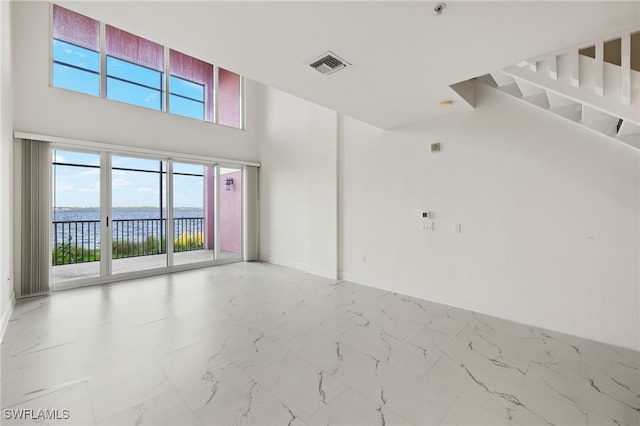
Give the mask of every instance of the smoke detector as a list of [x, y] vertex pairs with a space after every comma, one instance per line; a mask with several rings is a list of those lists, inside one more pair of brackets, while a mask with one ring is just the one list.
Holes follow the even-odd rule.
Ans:
[[324, 75], [328, 75], [336, 72], [352, 64], [350, 64], [332, 52], [328, 51], [320, 56], [309, 63], [309, 66]]

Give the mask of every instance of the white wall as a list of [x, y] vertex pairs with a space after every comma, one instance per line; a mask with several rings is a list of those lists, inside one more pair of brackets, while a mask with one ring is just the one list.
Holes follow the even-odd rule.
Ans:
[[[339, 219], [341, 232], [339, 240], [340, 270], [345, 279], [521, 322], [628, 347], [640, 348], [640, 152], [481, 85], [477, 89], [477, 109], [385, 132], [349, 118], [342, 118], [339, 131], [340, 179]], [[420, 230], [422, 210], [434, 211], [434, 232]], [[430, 143], [441, 142], [442, 152], [430, 153]], [[452, 224], [461, 223], [462, 233], [452, 233]]]
[[[13, 20], [14, 77], [8, 83], [14, 93], [13, 118], [7, 119], [7, 126], [3, 126], [3, 147], [5, 134], [11, 137], [12, 130], [58, 137], [113, 144], [137, 148], [144, 148], [244, 161], [258, 161], [257, 116], [257, 97], [258, 85], [250, 80], [245, 82], [245, 131], [170, 114], [57, 88], [50, 86], [50, 48], [52, 43], [50, 33], [51, 20], [50, 3], [41, 1], [29, 2], [12, 2]], [[4, 226], [14, 230], [13, 258], [15, 285], [20, 285], [20, 231], [19, 204], [20, 200], [19, 161], [19, 151], [14, 154], [14, 170], [3, 167], [2, 173], [14, 176], [14, 218], [1, 220]], [[21, 148], [18, 141], [14, 149]], [[3, 60], [6, 51], [3, 44]]]
[[[314, 262], [324, 255], [338, 256], [338, 271], [341, 278], [507, 319], [632, 348], [640, 349], [640, 152], [484, 86], [477, 87], [477, 109], [386, 131], [344, 116], [339, 116], [337, 154], [330, 137], [336, 126], [333, 114], [317, 115], [317, 106], [277, 90], [263, 87], [260, 92], [261, 259], [314, 272]], [[333, 210], [333, 177], [338, 166], [338, 229], [337, 254], [332, 246], [334, 233]], [[422, 231], [422, 211], [434, 212], [434, 231]], [[430, 153], [430, 143], [441, 142], [442, 152]], [[462, 233], [452, 233], [454, 223], [461, 223]], [[322, 264], [329, 271], [332, 262]]]
[[12, 166], [13, 144], [12, 128], [13, 116], [12, 74], [11, 13], [12, 3], [3, 1], [0, 4], [0, 336], [2, 335], [9, 318], [14, 299], [12, 276], [13, 249], [12, 244], [13, 239], [12, 232]]
[[260, 95], [260, 188], [260, 259], [297, 268], [320, 275], [336, 278], [337, 272], [337, 113], [277, 90], [261, 86]]
[[205, 155], [237, 160], [257, 161], [258, 155], [256, 124], [256, 99], [257, 85], [250, 81], [246, 81], [246, 126], [247, 130], [243, 131], [144, 108], [61, 89], [50, 87], [50, 4], [46, 2], [16, 2], [14, 6], [15, 67], [17, 71], [14, 80], [15, 100], [14, 123], [15, 130], [54, 136], [193, 154]]

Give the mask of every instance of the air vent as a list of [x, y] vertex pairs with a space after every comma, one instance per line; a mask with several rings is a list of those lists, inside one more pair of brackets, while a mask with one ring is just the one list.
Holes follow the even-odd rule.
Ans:
[[340, 58], [332, 52], [327, 52], [308, 64], [314, 69], [322, 74], [327, 75], [331, 74], [344, 68], [350, 64]]

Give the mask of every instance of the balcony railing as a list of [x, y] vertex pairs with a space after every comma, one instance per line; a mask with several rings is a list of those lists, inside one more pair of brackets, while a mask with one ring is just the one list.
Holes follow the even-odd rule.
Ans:
[[[100, 243], [100, 220], [81, 220], [77, 221], [52, 221], [52, 266], [78, 263], [100, 261], [102, 247]], [[111, 222], [111, 230], [112, 240], [111, 255], [113, 259], [162, 254], [167, 253], [166, 228], [166, 219], [116, 219]], [[198, 250], [204, 249], [205, 222], [204, 217], [173, 218], [173, 240], [174, 252]]]

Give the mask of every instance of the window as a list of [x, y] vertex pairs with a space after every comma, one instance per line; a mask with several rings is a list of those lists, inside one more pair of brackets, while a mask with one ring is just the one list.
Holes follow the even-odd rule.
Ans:
[[100, 95], [100, 65], [99, 42], [99, 22], [87, 17], [54, 5], [53, 10], [54, 21], [53, 30], [53, 85], [58, 87], [98, 96]]
[[[242, 79], [240, 75], [135, 35], [58, 6], [53, 4], [52, 81], [53, 86], [102, 97], [152, 109], [242, 129]], [[101, 49], [101, 32], [104, 38]], [[166, 50], [169, 57], [165, 57]]]
[[54, 146], [52, 158], [51, 262], [54, 281], [58, 289], [77, 284], [78, 280], [93, 282], [112, 276], [193, 264], [206, 264], [242, 260], [242, 168], [238, 166], [174, 161], [168, 158], [151, 158], [117, 154], [103, 150], [99, 152], [69, 150], [62, 146]]
[[101, 255], [101, 241], [100, 178], [100, 153], [93, 153], [52, 149], [52, 209], [51, 213], [52, 223], [51, 231], [52, 269], [54, 282], [74, 277], [77, 263], [86, 263], [81, 274], [86, 277], [100, 276], [99, 262]]
[[218, 123], [236, 128], [241, 128], [241, 108], [240, 104], [241, 92], [240, 75], [226, 70], [222, 68], [218, 68]]
[[160, 45], [113, 27], [106, 25], [106, 52], [107, 98], [125, 102], [136, 105], [158, 110], [163, 110], [163, 81], [164, 59], [164, 48]]
[[205, 109], [204, 94], [204, 86], [178, 77], [170, 76], [170, 110], [172, 113], [198, 119], [204, 120]]
[[213, 121], [213, 65], [207, 63], [174, 50], [170, 50], [169, 111], [176, 114], [208, 121]]

